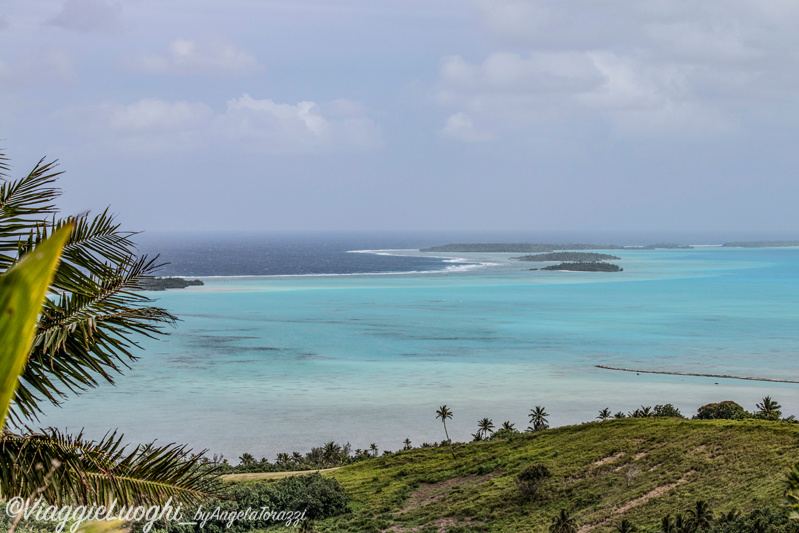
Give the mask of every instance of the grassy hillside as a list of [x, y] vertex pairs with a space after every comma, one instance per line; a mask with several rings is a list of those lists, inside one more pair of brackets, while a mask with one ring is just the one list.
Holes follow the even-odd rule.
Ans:
[[[753, 420], [737, 421], [698, 421], [674, 419], [625, 419], [552, 429], [507, 440], [460, 445], [456, 449], [457, 459], [453, 461], [448, 448], [415, 449], [345, 467], [329, 475], [342, 482], [351, 500], [351, 513], [316, 523], [317, 532], [370, 531], [464, 532], [471, 531], [501, 532], [546, 531], [552, 517], [563, 508], [570, 511], [584, 531], [610, 531], [622, 516], [645, 530], [656, 530], [663, 514], [684, 512], [699, 499], [707, 500], [715, 512], [737, 509], [746, 512], [763, 507], [777, 507], [782, 499], [788, 467], [799, 461], [799, 424]], [[543, 462], [551, 473], [536, 501], [522, 501], [514, 478], [526, 465]], [[628, 472], [637, 472], [627, 485]]]

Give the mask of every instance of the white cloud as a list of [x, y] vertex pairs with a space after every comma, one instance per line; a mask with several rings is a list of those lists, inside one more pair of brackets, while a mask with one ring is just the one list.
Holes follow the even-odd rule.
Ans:
[[102, 0], [65, 0], [61, 11], [49, 21], [49, 24], [65, 29], [83, 33], [98, 32], [110, 32], [116, 30], [120, 27], [121, 4]]
[[229, 101], [225, 113], [216, 113], [203, 102], [167, 101], [154, 98], [144, 99], [127, 105], [111, 103], [65, 110], [59, 113], [60, 118], [74, 126], [96, 142], [128, 151], [146, 153], [178, 151], [225, 145], [232, 149], [242, 149], [268, 153], [306, 153], [369, 148], [382, 143], [380, 130], [358, 105], [351, 101], [341, 100], [325, 104], [306, 101], [295, 104], [276, 103], [270, 99], [258, 100], [245, 95]]
[[154, 153], [179, 151], [197, 148], [206, 142], [208, 128], [213, 124], [214, 112], [210, 107], [200, 102], [175, 101], [171, 102], [153, 98], [148, 98], [127, 105], [111, 103], [67, 109], [57, 114], [64, 120], [99, 144], [118, 147], [128, 152]]
[[439, 102], [456, 113], [448, 120], [462, 113], [496, 133], [539, 128], [565, 123], [603, 121], [621, 133], [674, 133], [685, 127], [685, 134], [712, 135], [731, 130], [755, 111], [798, 99], [794, 88], [799, 81], [799, 57], [791, 52], [799, 43], [795, 28], [799, 21], [799, 6], [784, 1], [771, 5], [753, 0], [737, 0], [724, 4], [699, 4], [685, 0], [662, 3], [651, 3], [620, 0], [598, 3], [591, 0], [574, 0], [553, 3], [540, 0], [474, 0], [474, 6], [493, 38], [494, 48], [480, 61], [468, 61], [458, 56], [443, 58], [435, 91]]
[[261, 66], [253, 55], [219, 39], [199, 43], [192, 40], [179, 39], [175, 41], [170, 45], [168, 53], [163, 55], [144, 56], [135, 63], [140, 69], [146, 72], [161, 74], [233, 75], [250, 73], [260, 70]]
[[257, 100], [245, 94], [241, 97], [229, 101], [225, 115], [221, 119], [225, 133], [231, 139], [255, 150], [270, 152], [317, 152], [346, 148], [351, 149], [368, 148], [383, 143], [379, 128], [354, 102], [342, 100], [323, 106], [311, 101], [304, 101], [297, 104], [278, 104], [269, 99]]
[[445, 125], [441, 132], [443, 136], [454, 139], [469, 142], [478, 142], [487, 141], [492, 138], [490, 134], [478, 131], [470, 117], [464, 113], [460, 112], [450, 116], [447, 120]]

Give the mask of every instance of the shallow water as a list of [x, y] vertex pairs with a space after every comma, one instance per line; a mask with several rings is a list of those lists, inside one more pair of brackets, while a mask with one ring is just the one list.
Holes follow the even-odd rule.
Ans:
[[[497, 426], [509, 419], [522, 429], [527, 426], [527, 413], [536, 404], [546, 406], [553, 426], [591, 420], [601, 408], [629, 411], [643, 404], [673, 403], [689, 416], [703, 403], [730, 399], [750, 408], [768, 393], [781, 402], [785, 414], [799, 414], [799, 385], [694, 377], [628, 373], [597, 369], [596, 364], [655, 370], [725, 374], [799, 380], [799, 249], [734, 249], [706, 247], [691, 250], [630, 250], [610, 252], [621, 257], [622, 273], [575, 273], [530, 271], [531, 264], [507, 260], [515, 254], [457, 254], [450, 270], [411, 274], [204, 278], [206, 286], [154, 294], [159, 302], [183, 319], [168, 338], [144, 342], [141, 357], [117, 382], [69, 400], [62, 409], [50, 409], [40, 424], [86, 430], [93, 437], [117, 427], [132, 441], [179, 442], [221, 453], [234, 460], [244, 451], [273, 459], [276, 452], [305, 451], [330, 439], [364, 448], [374, 441], [382, 449], [398, 449], [407, 436], [415, 445], [444, 438], [435, 410], [445, 403], [455, 412], [449, 431], [454, 440], [469, 440], [479, 418], [490, 417]], [[390, 253], [417, 256], [418, 252], [400, 251]]]

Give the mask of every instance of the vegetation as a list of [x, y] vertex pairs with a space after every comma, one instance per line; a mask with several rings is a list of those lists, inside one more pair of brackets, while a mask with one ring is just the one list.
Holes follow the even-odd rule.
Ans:
[[[7, 159], [0, 153], [0, 271], [5, 279], [14, 278], [16, 265], [46, 256], [50, 234], [65, 239], [60, 263], [55, 270], [33, 333], [32, 344], [9, 413], [9, 425], [0, 438], [0, 494], [7, 498], [40, 496], [52, 503], [106, 504], [116, 499], [118, 505], [159, 502], [171, 497], [179, 501], [192, 501], [214, 490], [214, 476], [198, 468], [198, 459], [181, 446], [139, 446], [131, 450], [122, 445], [123, 437], [112, 432], [98, 442], [48, 429], [32, 433], [22, 423], [30, 423], [48, 403], [56, 405], [69, 393], [78, 393], [112, 379], [134, 358], [135, 335], [156, 335], [176, 318], [138, 293], [142, 281], [157, 269], [156, 260], [138, 256], [131, 240], [132, 233], [122, 231], [107, 210], [98, 215], [58, 218], [55, 203], [61, 192], [53, 186], [59, 175], [54, 164], [41, 160], [25, 178], [9, 180]], [[24, 285], [13, 280], [13, 292]], [[14, 389], [3, 387], [4, 394]]]
[[[778, 509], [786, 490], [785, 473], [798, 459], [795, 444], [799, 439], [799, 425], [765, 420], [690, 420], [673, 417], [647, 417], [594, 422], [468, 444], [453, 444], [458, 450], [456, 461], [443, 448], [417, 448], [342, 468], [328, 475], [340, 481], [350, 498], [350, 512], [315, 523], [318, 532], [383, 531], [393, 526], [395, 531], [478, 531], [487, 532], [546, 531], [563, 510], [576, 527], [591, 525], [599, 532], [613, 531], [625, 518], [641, 532], [659, 532], [666, 514], [672, 527], [678, 521], [690, 532], [690, 521], [696, 521], [697, 502], [704, 502], [714, 521], [704, 530], [731, 533], [751, 533], [752, 513], [775, 519], [766, 523], [787, 532], [787, 520], [767, 509]], [[551, 475], [541, 481], [533, 499], [520, 498], [519, 475], [532, 465], [543, 465]], [[631, 466], [639, 471], [629, 486], [625, 481]], [[731, 514], [733, 525], [722, 522], [721, 516]]]
[[141, 280], [141, 290], [154, 291], [163, 291], [169, 289], [180, 289], [192, 286], [203, 286], [204, 284], [201, 280], [197, 279], [193, 280], [189, 280], [179, 277], [148, 277]]
[[737, 241], [733, 242], [728, 242], [721, 245], [725, 247], [761, 248], [784, 247], [799, 247], [799, 241]]
[[446, 439], [449, 445], [450, 449], [453, 459], [456, 459], [455, 455], [450, 438], [449, 439], [448, 432], [446, 426], [446, 419], [452, 419], [453, 414], [451, 410], [448, 409], [446, 405], [442, 405], [436, 412], [436, 418], [441, 419], [444, 427]]
[[561, 263], [557, 265], [552, 265], [538, 269], [539, 270], [552, 271], [569, 271], [592, 272], [619, 272], [624, 270], [617, 265], [603, 262], [592, 261], [590, 262], [579, 262]]
[[516, 479], [522, 498], [528, 500], [535, 498], [544, 481], [552, 475], [543, 463], [538, 463], [529, 466], [524, 469], [517, 475]]
[[[198, 510], [210, 513], [213, 508], [220, 507], [222, 512], [234, 513], [248, 509], [260, 510], [264, 509], [287, 512], [282, 519], [268, 515], [252, 520], [240, 520], [229, 525], [227, 520], [220, 517], [212, 518], [204, 524], [199, 523], [183, 525], [173, 522], [162, 522], [155, 525], [162, 531], [173, 533], [221, 533], [226, 532], [235, 533], [275, 526], [285, 529], [286, 525], [296, 526], [303, 520], [319, 520], [340, 515], [347, 511], [348, 499], [340, 483], [333, 479], [316, 473], [290, 477], [273, 482], [240, 483], [232, 485], [221, 491], [222, 502], [216, 500], [203, 502], [199, 505], [184, 509], [184, 516], [195, 517]], [[290, 518], [303, 516], [295, 522]]]
[[613, 255], [590, 252], [554, 252], [551, 253], [528, 255], [512, 258], [516, 260], [534, 262], [559, 261], [581, 262], [582, 261], [596, 261], [619, 260], [622, 258]]
[[545, 253], [557, 251], [576, 250], [639, 250], [644, 249], [648, 250], [661, 249], [691, 249], [691, 246], [671, 243], [663, 243], [640, 246], [625, 246], [602, 244], [570, 243], [551, 244], [537, 243], [456, 243], [419, 249], [421, 252], [468, 253]]

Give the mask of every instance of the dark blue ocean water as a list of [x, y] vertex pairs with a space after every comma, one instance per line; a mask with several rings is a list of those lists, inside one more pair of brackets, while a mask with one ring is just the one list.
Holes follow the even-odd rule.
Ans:
[[718, 244], [730, 240], [792, 238], [788, 236], [731, 233], [619, 232], [588, 231], [574, 232], [530, 231], [526, 232], [416, 232], [408, 233], [386, 232], [348, 232], [233, 234], [189, 234], [147, 233], [136, 236], [140, 250], [151, 255], [160, 254], [161, 261], [166, 263], [158, 274], [164, 276], [247, 276], [380, 273], [415, 272], [445, 270], [449, 265], [442, 257], [410, 257], [348, 253], [357, 250], [414, 249], [450, 243], [499, 242], [582, 243], [626, 245], [643, 245], [662, 242], [674, 242], [684, 244]]

